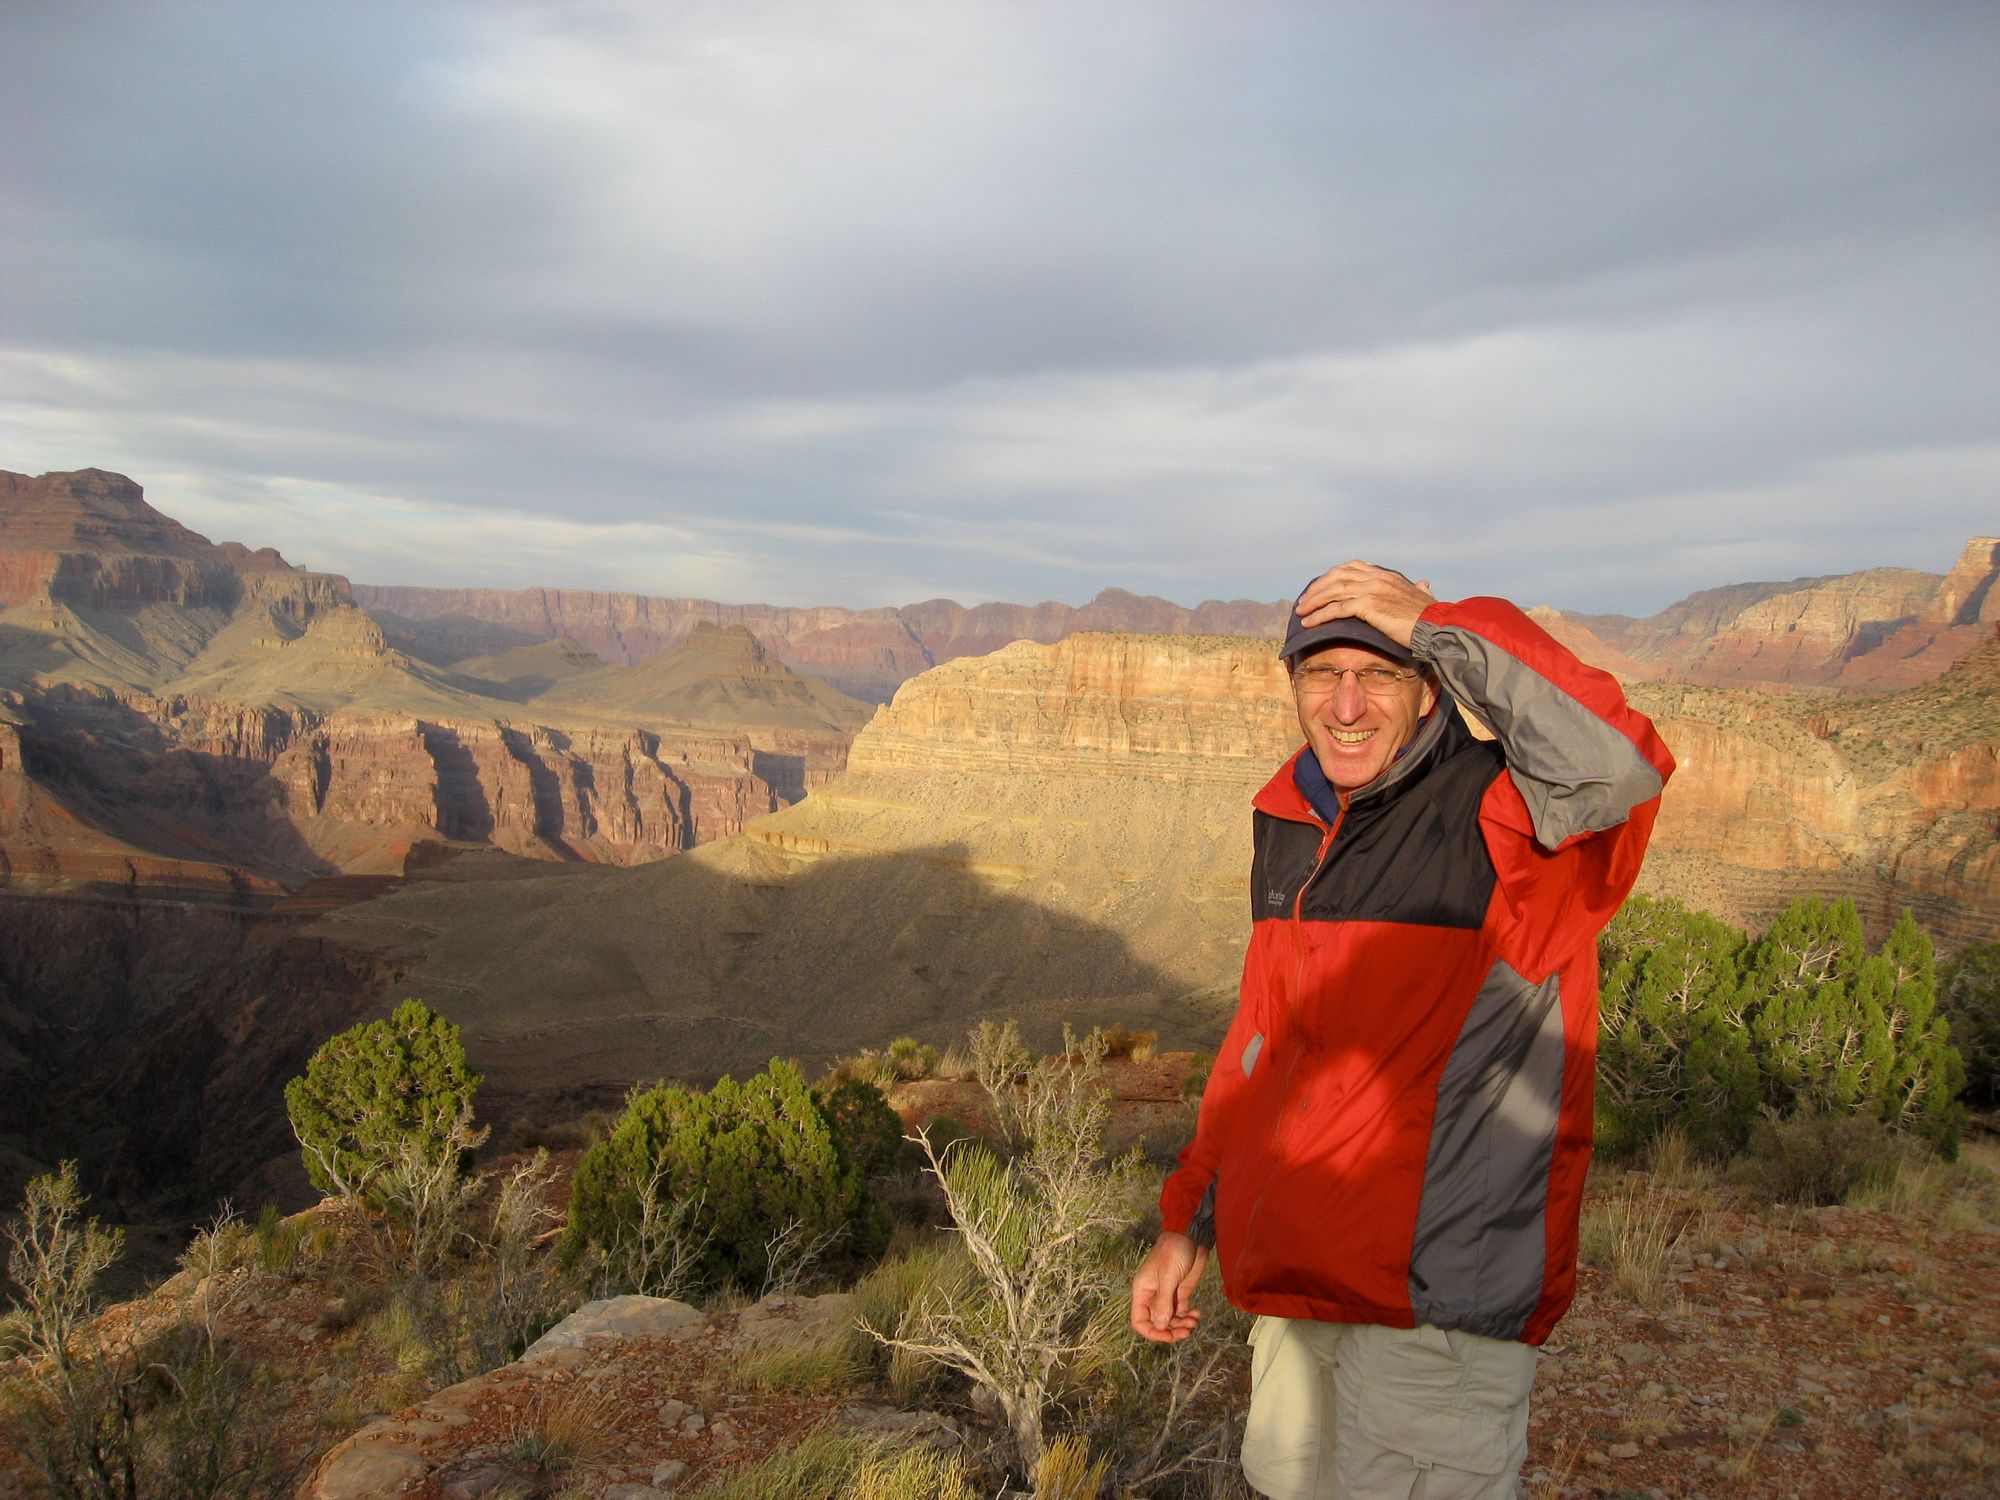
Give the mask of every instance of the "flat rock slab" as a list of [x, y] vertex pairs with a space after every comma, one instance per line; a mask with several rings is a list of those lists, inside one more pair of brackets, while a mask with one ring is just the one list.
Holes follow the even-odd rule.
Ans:
[[675, 1299], [627, 1295], [587, 1303], [557, 1324], [525, 1351], [520, 1362], [534, 1361], [558, 1350], [573, 1350], [628, 1340], [674, 1336], [702, 1319], [699, 1310]]
[[360, 1442], [350, 1441], [334, 1450], [303, 1494], [311, 1500], [376, 1500], [399, 1492], [408, 1484], [421, 1478], [427, 1469], [424, 1458], [416, 1447], [378, 1438]]

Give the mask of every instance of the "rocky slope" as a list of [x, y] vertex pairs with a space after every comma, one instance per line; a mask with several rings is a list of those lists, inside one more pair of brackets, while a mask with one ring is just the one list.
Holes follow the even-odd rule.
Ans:
[[1982, 940], [2000, 929], [2000, 639], [1990, 638], [1933, 681], [1894, 694], [1834, 699], [1762, 695], [1666, 683], [1636, 685], [1631, 697], [1655, 719], [1681, 763], [1666, 800], [1643, 885], [1755, 928], [1799, 894], [1851, 895], [1872, 927], [1881, 930], [1906, 906], [1947, 946]]
[[706, 627], [637, 669], [611, 670], [572, 646], [447, 671], [397, 649], [352, 601], [345, 579], [292, 569], [275, 553], [212, 543], [154, 511], [129, 479], [92, 470], [37, 478], [0, 472], [0, 870], [12, 885], [120, 887], [243, 900], [324, 875], [401, 870], [413, 846], [436, 840], [475, 841], [533, 857], [636, 863], [680, 851], [795, 799], [839, 764], [868, 708], [771, 660], [747, 630]]
[[274, 916], [142, 902], [0, 895], [0, 1203], [15, 1204], [27, 1177], [65, 1158], [78, 1158], [100, 1210], [113, 1217], [167, 1217], [190, 1221], [227, 1196], [242, 1205], [302, 1195], [305, 1183], [284, 1117], [282, 1089], [328, 1035], [351, 1024], [395, 978], [392, 960], [298, 933], [298, 923]]
[[[1857, 1204], [1819, 1208], [1761, 1203], [1698, 1169], [1623, 1174], [1598, 1164], [1587, 1187], [1576, 1302], [1537, 1362], [1523, 1491], [1570, 1500], [1616, 1495], [1863, 1496], [1897, 1500], [1985, 1500], [2000, 1480], [1991, 1434], [2000, 1411], [2000, 1208], [1992, 1140], [1971, 1139], [1956, 1166], [1913, 1167]], [[907, 1396], [851, 1356], [816, 1379], [774, 1380], [771, 1356], [848, 1349], [862, 1297], [851, 1291], [719, 1301], [704, 1309], [662, 1298], [555, 1299], [571, 1311], [510, 1363], [438, 1366], [435, 1325], [368, 1315], [410, 1284], [406, 1268], [352, 1211], [330, 1199], [292, 1221], [307, 1249], [271, 1270], [246, 1245], [210, 1275], [187, 1270], [95, 1319], [88, 1334], [112, 1347], [171, 1349], [170, 1329], [197, 1330], [271, 1384], [269, 1403], [253, 1409], [299, 1470], [301, 1500], [584, 1494], [618, 1500], [661, 1500], [754, 1481], [748, 1470], [822, 1427], [961, 1452], [975, 1467], [993, 1458], [995, 1412], [952, 1380]], [[1212, 1306], [1186, 1356], [1222, 1361], [1222, 1387], [1172, 1414], [1181, 1434], [1202, 1434], [1227, 1415], [1240, 1422], [1250, 1356], [1240, 1317]], [[43, 1493], [0, 1428], [0, 1498], [22, 1500]], [[1115, 1464], [1131, 1460], [1149, 1433], [1098, 1429], [1091, 1451]], [[1113, 1135], [1126, 1131], [1132, 1098], [1114, 1075]], [[10, 1379], [31, 1376], [26, 1362], [0, 1364]], [[556, 1185], [543, 1201], [558, 1215], [566, 1198]], [[519, 1158], [481, 1164], [504, 1174]]]

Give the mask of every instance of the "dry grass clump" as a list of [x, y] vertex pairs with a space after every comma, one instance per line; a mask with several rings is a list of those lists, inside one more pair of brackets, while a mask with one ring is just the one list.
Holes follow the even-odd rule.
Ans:
[[1966, 1189], [1968, 1174], [1954, 1164], [1943, 1161], [1925, 1147], [1914, 1143], [1902, 1143], [1891, 1157], [1864, 1173], [1845, 1195], [1848, 1206], [1884, 1211], [1903, 1219], [1929, 1219], [1937, 1216]]
[[1615, 1191], [1585, 1208], [1580, 1227], [1580, 1252], [1585, 1262], [1608, 1272], [1613, 1291], [1648, 1309], [1659, 1309], [1672, 1302], [1675, 1289], [1668, 1270], [1673, 1251], [1692, 1216], [1676, 1200], [1630, 1178]]
[[616, 1120], [616, 1116], [602, 1109], [592, 1109], [573, 1119], [539, 1124], [519, 1123], [512, 1127], [509, 1140], [510, 1148], [515, 1151], [547, 1150], [552, 1151], [581, 1150], [609, 1137]]
[[961, 1456], [926, 1448], [895, 1449], [877, 1440], [822, 1428], [763, 1460], [739, 1470], [697, 1492], [693, 1500], [976, 1500]]
[[1151, 1061], [1156, 1055], [1158, 1035], [1155, 1031], [1133, 1029], [1122, 1025], [1115, 1025], [1098, 1031], [1104, 1043], [1103, 1059], [1107, 1061], [1127, 1059], [1142, 1063]]
[[808, 1331], [785, 1341], [751, 1346], [736, 1359], [730, 1385], [759, 1392], [804, 1395], [838, 1394], [859, 1384], [868, 1374], [874, 1352], [870, 1341], [850, 1324], [828, 1330]]
[[1716, 1186], [1717, 1176], [1714, 1170], [1697, 1152], [1686, 1130], [1678, 1124], [1669, 1124], [1648, 1142], [1645, 1153], [1645, 1165], [1655, 1184], [1662, 1188], [1683, 1193], [1707, 1193]]
[[[911, 1246], [901, 1254], [883, 1261], [854, 1287], [857, 1325], [880, 1330], [895, 1338], [904, 1336], [926, 1309], [930, 1299], [955, 1296], [970, 1274], [970, 1263], [960, 1241], [941, 1237]], [[882, 1376], [896, 1402], [907, 1407], [918, 1404], [944, 1384], [949, 1372], [936, 1361], [893, 1343], [875, 1349]]]
[[1034, 1474], [1034, 1494], [1037, 1500], [1097, 1500], [1104, 1485], [1108, 1464], [1105, 1458], [1092, 1459], [1087, 1444], [1076, 1434], [1067, 1434], [1052, 1441], [1036, 1464]]
[[814, 1084], [815, 1092], [825, 1094], [851, 1080], [860, 1080], [885, 1091], [898, 1083], [950, 1075], [940, 1071], [946, 1056], [938, 1047], [908, 1035], [895, 1038], [880, 1051], [870, 1048], [836, 1060]]
[[536, 1465], [547, 1473], [560, 1474], [585, 1469], [602, 1461], [610, 1452], [618, 1433], [619, 1415], [616, 1394], [610, 1387], [587, 1380], [575, 1380], [556, 1388], [539, 1390], [517, 1417], [506, 1452], [509, 1457]]

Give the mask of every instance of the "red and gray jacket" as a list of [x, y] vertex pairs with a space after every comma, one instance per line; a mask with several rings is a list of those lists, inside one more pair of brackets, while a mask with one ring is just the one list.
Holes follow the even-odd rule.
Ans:
[[1230, 1301], [1254, 1313], [1321, 1321], [1449, 1328], [1540, 1344], [1573, 1298], [1579, 1204], [1591, 1143], [1597, 1008], [1596, 937], [1632, 888], [1673, 759], [1647, 719], [1628, 706], [1615, 678], [1587, 666], [1505, 600], [1473, 599], [1427, 607], [1411, 641], [1415, 655], [1496, 734], [1494, 742], [1473, 737], [1444, 697], [1399, 758], [1327, 825], [1298, 790], [1289, 761], [1254, 799], [1253, 922], [1237, 1013], [1213, 1065], [1194, 1136], [1162, 1191], [1163, 1227], [1214, 1242]]

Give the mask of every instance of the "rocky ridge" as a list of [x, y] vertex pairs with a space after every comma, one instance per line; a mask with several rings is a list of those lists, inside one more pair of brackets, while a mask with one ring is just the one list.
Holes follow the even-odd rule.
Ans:
[[1049, 643], [1085, 630], [1184, 634], [1282, 634], [1287, 605], [1240, 601], [1208, 601], [1191, 608], [1113, 588], [1102, 590], [1088, 605], [991, 603], [968, 607], [943, 598], [893, 609], [797, 608], [724, 604], [709, 600], [546, 588], [515, 591], [355, 585], [355, 599], [412, 651], [445, 663], [566, 636], [609, 662], [636, 664], [683, 639], [701, 625], [750, 629], [779, 659], [866, 701], [885, 702], [901, 682], [947, 660], [990, 652], [1022, 638]]
[[1710, 686], [1781, 689], [1809, 686], [1872, 691], [1907, 687], [1934, 677], [1992, 633], [2000, 618], [2000, 538], [1982, 537], [1969, 540], [1952, 568], [1944, 575], [1888, 568], [1780, 583], [1747, 584], [1700, 592], [1643, 621], [1616, 615], [1565, 614], [1560, 618], [1575, 634], [1551, 627], [1587, 658], [1625, 676], [1663, 677]]
[[476, 662], [502, 680], [451, 672], [399, 650], [353, 601], [345, 579], [291, 568], [275, 552], [212, 544], [146, 505], [140, 487], [121, 476], [88, 470], [33, 478], [0, 472], [0, 873], [13, 886], [110, 888], [239, 900], [268, 898], [314, 877], [402, 871], [414, 846], [442, 840], [486, 844], [528, 857], [634, 863], [674, 854], [785, 804], [837, 767], [866, 707], [773, 662], [746, 630], [705, 628], [642, 667], [620, 671], [558, 652], [519, 664]]
[[[359, 586], [355, 596], [407, 650], [443, 662], [567, 636], [609, 661], [634, 663], [684, 637], [699, 623], [743, 626], [788, 663], [869, 701], [887, 701], [900, 683], [937, 664], [993, 651], [1021, 639], [1047, 644], [1083, 632], [1276, 637], [1283, 633], [1287, 604], [1213, 600], [1191, 607], [1108, 588], [1084, 606], [990, 603], [970, 608], [945, 600], [867, 611], [723, 604], [706, 600], [554, 589], [503, 590]], [[1646, 619], [1538, 608], [1537, 618], [1581, 655], [1627, 680], [1670, 678], [1715, 686], [1779, 689], [1806, 686], [1873, 691], [1908, 686], [1939, 674], [2000, 618], [2000, 538], [1973, 538], [1946, 575], [1893, 568], [1704, 590]]]

